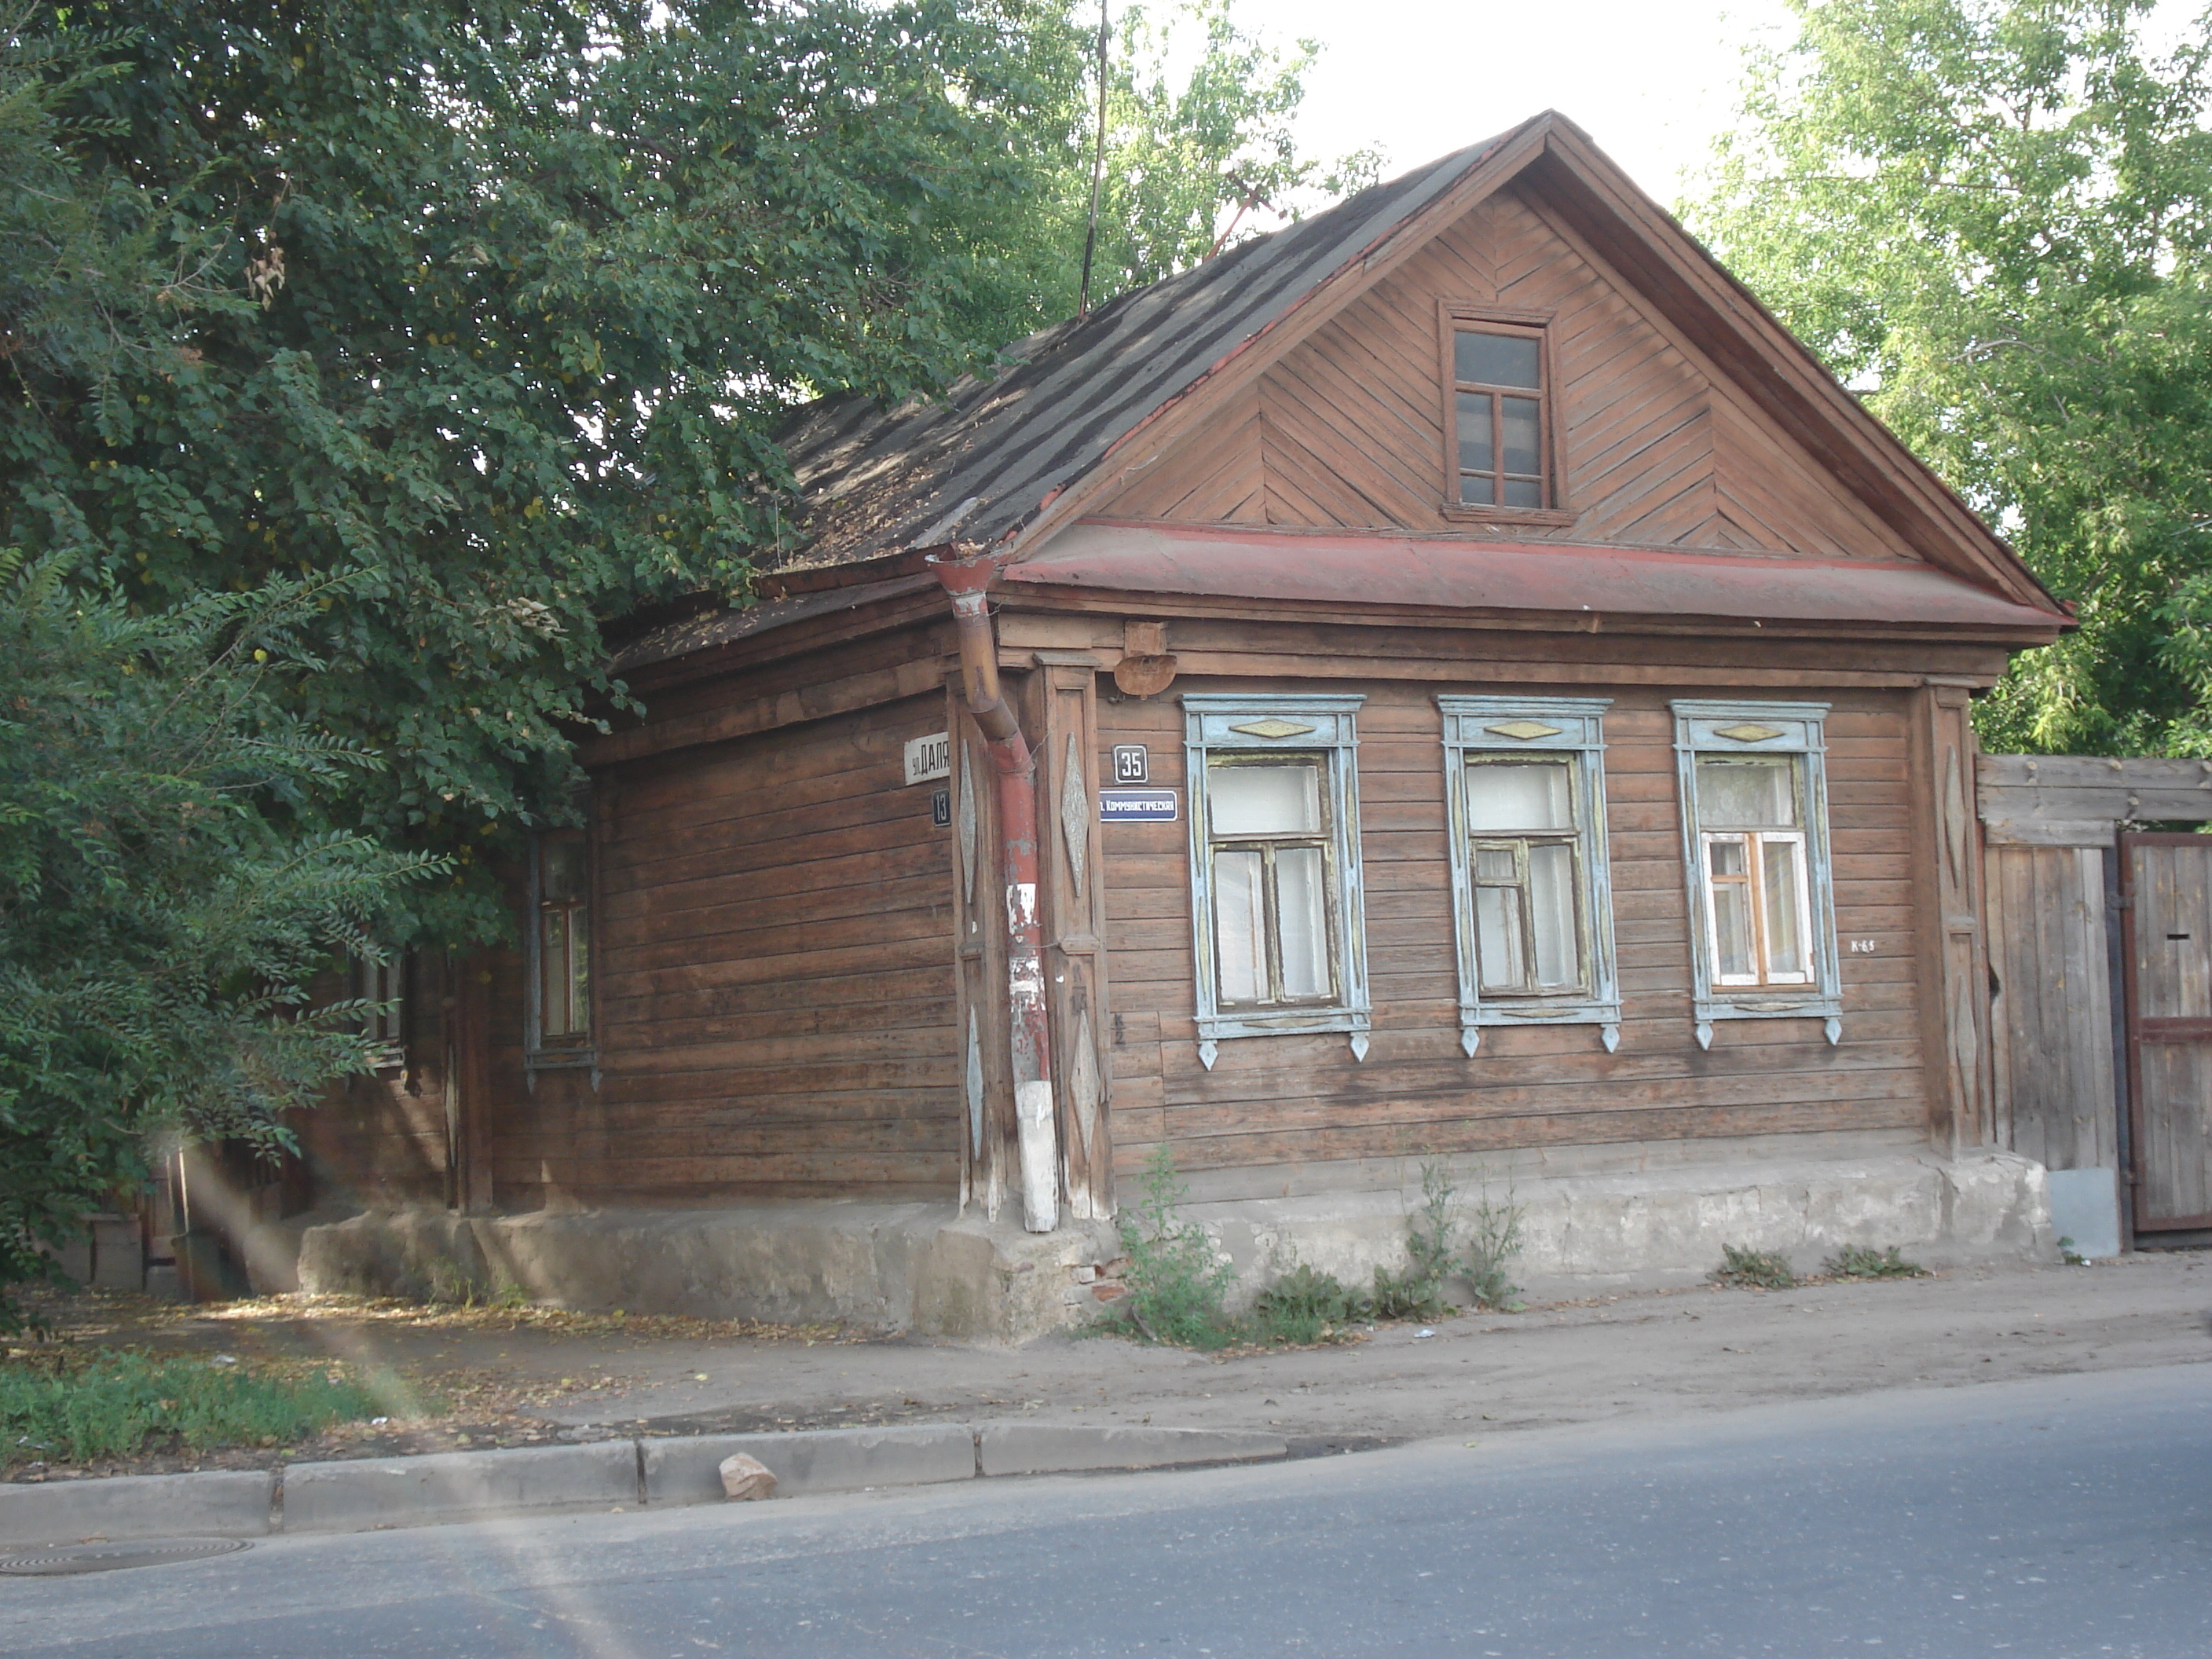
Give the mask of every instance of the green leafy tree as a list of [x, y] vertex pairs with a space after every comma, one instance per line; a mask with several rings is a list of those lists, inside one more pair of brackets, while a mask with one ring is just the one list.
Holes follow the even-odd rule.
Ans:
[[15, 1323], [6, 1289], [50, 1272], [41, 1249], [81, 1236], [83, 1216], [143, 1182], [147, 1146], [167, 1134], [240, 1140], [270, 1154], [290, 1143], [282, 1115], [310, 1103], [325, 1084], [374, 1063], [357, 1003], [310, 1004], [311, 981], [337, 951], [362, 951], [408, 880], [434, 872], [432, 860], [390, 854], [363, 836], [312, 829], [314, 802], [377, 764], [370, 756], [281, 713], [270, 683], [322, 672], [298, 636], [317, 594], [301, 583], [276, 583], [248, 596], [216, 592], [160, 611], [135, 615], [118, 591], [79, 581], [60, 555], [27, 566], [12, 552], [0, 561], [0, 1329]]
[[[1088, 37], [1060, 0], [422, 0], [386, 7], [331, 0], [76, 0], [33, 6], [10, 36], [62, 88], [40, 175], [70, 174], [63, 199], [129, 261], [98, 266], [108, 315], [134, 308], [142, 333], [131, 349], [95, 349], [97, 325], [63, 351], [13, 350], [0, 435], [0, 542], [82, 555], [146, 608], [283, 577], [336, 578], [308, 631], [325, 670], [291, 689], [301, 719], [390, 757], [330, 808], [346, 828], [453, 854], [464, 876], [425, 916], [447, 939], [503, 927], [485, 865], [525, 827], [570, 811], [572, 732], [623, 694], [604, 677], [601, 626], [646, 604], [703, 589], [742, 594], [755, 550], [791, 541], [786, 471], [773, 436], [794, 399], [850, 388], [889, 399], [934, 390], [1014, 336], [1073, 311], [1089, 171]], [[1107, 290], [1190, 258], [1236, 167], [1273, 186], [1297, 173], [1279, 126], [1297, 77], [1228, 27], [1214, 4], [1199, 78], [1182, 93], [1120, 72], [1115, 196]], [[41, 239], [28, 286], [9, 290], [9, 333], [36, 335], [40, 285], [87, 272], [44, 188], [16, 184], [9, 210]]]
[[2025, 655], [1979, 714], [1991, 747], [2043, 751], [2212, 753], [2212, 143], [2204, 123], [2208, 42], [2201, 24], [2163, 58], [2144, 43], [2150, 0], [1795, 0], [1796, 38], [1751, 53], [1741, 125], [1722, 140], [1703, 195], [1686, 213], [1726, 263], [2016, 547], [2056, 593], [2078, 605], [2080, 630], [2049, 650]]

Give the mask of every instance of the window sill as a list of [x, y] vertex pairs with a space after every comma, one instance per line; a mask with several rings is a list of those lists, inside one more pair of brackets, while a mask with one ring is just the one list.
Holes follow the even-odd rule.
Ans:
[[1494, 524], [1501, 527], [1523, 526], [1565, 527], [1572, 526], [1578, 515], [1572, 511], [1553, 508], [1518, 508], [1446, 501], [1439, 507], [1443, 518], [1454, 523]]
[[1527, 1004], [1496, 1002], [1462, 1006], [1460, 1011], [1462, 1049], [1470, 1059], [1478, 1052], [1482, 1028], [1492, 1027], [1593, 1024], [1601, 1027], [1600, 1040], [1607, 1053], [1616, 1052], [1620, 1039], [1620, 1009], [1618, 1002], [1590, 1000], [1547, 1002], [1532, 999]]
[[1707, 992], [1694, 998], [1695, 1033], [1700, 1048], [1711, 1048], [1716, 1021], [1731, 1019], [1808, 1018], [1823, 1020], [1823, 1035], [1830, 1046], [1839, 1044], [1842, 1027], [1840, 995], [1822, 993], [1816, 988], [1728, 988]]
[[565, 1069], [597, 1069], [598, 1059], [595, 1047], [540, 1050], [527, 1054], [525, 1062], [526, 1068], [532, 1071]]
[[1199, 1016], [1196, 1021], [1199, 1057], [1207, 1071], [1212, 1070], [1221, 1040], [1258, 1036], [1304, 1035], [1341, 1032], [1349, 1034], [1355, 1060], [1363, 1060], [1368, 1049], [1369, 1012], [1364, 1008], [1342, 1007], [1330, 1008], [1302, 1007], [1270, 1012], [1255, 1011], [1231, 1015]]

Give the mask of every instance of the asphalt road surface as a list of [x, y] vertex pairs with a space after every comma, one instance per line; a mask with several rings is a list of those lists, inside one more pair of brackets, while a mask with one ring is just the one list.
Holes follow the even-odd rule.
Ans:
[[830, 1498], [264, 1542], [225, 1559], [58, 1579], [0, 1579], [0, 1652], [161, 1659], [692, 1659], [703, 1653], [769, 1656], [1446, 1655], [1479, 1659], [1650, 1659], [1655, 1656], [2212, 1656], [2212, 1364], [1906, 1391], [1692, 1417], [1458, 1439], [1257, 1468], [988, 1482]]

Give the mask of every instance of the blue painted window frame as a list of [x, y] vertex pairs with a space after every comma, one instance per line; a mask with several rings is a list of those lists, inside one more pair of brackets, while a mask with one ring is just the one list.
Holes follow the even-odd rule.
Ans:
[[[1677, 700], [1673, 704], [1683, 844], [1692, 936], [1693, 1018], [1699, 1047], [1711, 1048], [1716, 1022], [1725, 1019], [1819, 1018], [1829, 1044], [1840, 1042], [1842, 1014], [1826, 768], [1825, 720], [1832, 706], [1825, 702]], [[1814, 981], [1804, 987], [1732, 987], [1718, 984], [1708, 911], [1708, 876], [1695, 769], [1700, 755], [1787, 755], [1800, 760], [1798, 803], [1804, 821]], [[1772, 736], [1752, 737], [1753, 729], [1769, 730]]]
[[[1198, 1051], [1202, 1063], [1212, 1070], [1222, 1040], [1285, 1034], [1348, 1033], [1354, 1058], [1364, 1059], [1371, 1022], [1371, 1003], [1367, 982], [1357, 775], [1357, 714], [1366, 700], [1360, 695], [1187, 694], [1180, 698], [1186, 717], [1186, 762]], [[1230, 753], [1318, 757], [1324, 763], [1328, 835], [1325, 845], [1337, 998], [1331, 1004], [1301, 1004], [1273, 1010], [1221, 1009], [1214, 938], [1208, 771], [1210, 757]], [[1299, 729], [1276, 735], [1238, 727], [1264, 727], [1272, 722]]]
[[[1478, 1050], [1484, 1026], [1595, 1024], [1607, 1052], [1616, 1049], [1620, 1040], [1620, 1000], [1613, 921], [1604, 784], [1602, 719], [1611, 699], [1440, 695], [1436, 698], [1442, 720], [1462, 1049], [1471, 1059]], [[1467, 777], [1471, 757], [1535, 753], [1571, 756], [1582, 945], [1589, 963], [1589, 983], [1578, 993], [1481, 997], [1474, 911], [1474, 842], [1468, 825]], [[1516, 724], [1528, 728], [1525, 736], [1498, 729]]]

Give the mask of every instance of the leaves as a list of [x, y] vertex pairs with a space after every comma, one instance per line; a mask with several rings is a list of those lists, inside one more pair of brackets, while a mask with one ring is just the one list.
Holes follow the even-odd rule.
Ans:
[[2204, 127], [2208, 43], [2201, 24], [2162, 58], [2144, 44], [2144, 0], [1799, 0], [1796, 40], [1750, 58], [1741, 126], [1724, 140], [1691, 221], [1723, 257], [1890, 425], [2011, 541], [2057, 595], [2079, 605], [2080, 631], [2047, 651], [2024, 655], [1978, 715], [1990, 746], [2047, 752], [2211, 753], [2212, 387], [2212, 135]]

